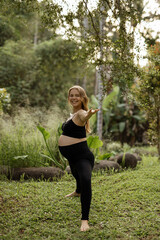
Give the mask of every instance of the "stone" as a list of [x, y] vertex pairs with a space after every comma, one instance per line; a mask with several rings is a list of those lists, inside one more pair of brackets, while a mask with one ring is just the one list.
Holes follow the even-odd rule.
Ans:
[[142, 157], [135, 153], [132, 154], [136, 157], [136, 158], [138, 162], [141, 162], [142, 161]]
[[2, 165], [0, 167], [0, 175], [4, 175], [8, 177], [10, 172], [10, 168], [8, 166]]
[[100, 160], [100, 162], [99, 163], [95, 163], [93, 170], [96, 171], [104, 169], [111, 170], [109, 169], [119, 170], [120, 169], [120, 165], [116, 162], [107, 160]]
[[13, 168], [11, 174], [11, 179], [14, 180], [20, 180], [21, 176], [23, 176], [25, 180], [30, 179], [36, 179], [34, 180], [41, 179], [52, 180], [60, 178], [64, 175], [64, 171], [59, 168], [53, 167], [29, 167], [27, 168]]
[[[124, 153], [120, 154], [117, 156], [116, 155], [116, 160], [118, 164], [119, 164], [124, 168], [130, 168], [128, 167], [132, 168], [135, 168], [137, 165], [137, 159], [135, 155], [130, 153], [128, 153], [122, 154]], [[124, 165], [123, 162], [123, 156], [124, 158]]]

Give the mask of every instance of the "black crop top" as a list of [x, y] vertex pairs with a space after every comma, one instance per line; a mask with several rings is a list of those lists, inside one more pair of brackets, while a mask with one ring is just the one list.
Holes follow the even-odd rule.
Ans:
[[86, 136], [86, 131], [85, 126], [79, 126], [74, 123], [72, 119], [69, 120], [64, 123], [63, 122], [62, 129], [63, 130], [62, 135], [63, 135], [75, 138], [85, 138]]

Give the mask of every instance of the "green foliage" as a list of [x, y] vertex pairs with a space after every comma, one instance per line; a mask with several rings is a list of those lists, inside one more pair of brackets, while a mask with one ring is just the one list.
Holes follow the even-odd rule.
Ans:
[[0, 33], [1, 31], [0, 37], [0, 41], [1, 45], [0, 46], [4, 45], [6, 40], [15, 40], [13, 41], [22, 40], [26, 40], [33, 41], [33, 40], [35, 28], [34, 20], [35, 22], [35, 12], [34, 14], [35, 6], [35, 2], [37, 1], [17, 1], [8, 0], [4, 1], [1, 1], [0, 4], [1, 13], [0, 20]]
[[[14, 1], [10, 0], [5, 0], [7, 1], [1, 0], [0, 4], [1, 13], [0, 20], [3, 19], [0, 22], [0, 42], [2, 46], [5, 42], [5, 41], [9, 39], [15, 40], [27, 40], [35, 45], [43, 41], [48, 40], [56, 36], [56, 30], [59, 26], [60, 22], [60, 18], [59, 15], [62, 9], [61, 7], [49, 0], [46, 1], [44, 0], [40, 2], [36, 0], [24, 0], [22, 1], [18, 0]], [[53, 12], [49, 14], [48, 10]]]
[[89, 148], [91, 148], [94, 154], [96, 162], [97, 161], [100, 159], [102, 160], [104, 156], [103, 154], [103, 157], [100, 153], [100, 149], [103, 145], [103, 143], [99, 138], [98, 136], [89, 136], [87, 139], [87, 143]]
[[89, 148], [98, 149], [103, 146], [103, 142], [100, 140], [98, 136], [89, 136], [87, 139], [87, 143], [89, 147]]
[[26, 105], [29, 100], [28, 96], [30, 92], [31, 84], [32, 80], [31, 73], [34, 69], [33, 67], [35, 64], [35, 59], [33, 55], [33, 51], [31, 47], [31, 45], [26, 42], [22, 41], [18, 42], [8, 41], [3, 48], [0, 48], [0, 81], [2, 85], [6, 88], [11, 97], [11, 104], [16, 104], [16, 103], [23, 106]]
[[13, 39], [15, 38], [14, 28], [10, 25], [6, 18], [2, 16], [0, 16], [0, 46], [3, 46], [6, 40]]
[[42, 134], [45, 141], [50, 138], [50, 133], [46, 131], [43, 127], [39, 126], [37, 126], [38, 129]]
[[37, 109], [24, 110], [23, 108], [20, 108], [18, 112], [14, 113], [14, 116], [10, 117], [7, 115], [3, 114], [2, 118], [0, 118], [0, 165], [5, 165], [11, 167], [11, 168], [16, 167], [27, 167], [50, 166], [54, 165], [52, 161], [43, 157], [38, 153], [43, 152], [44, 155], [48, 155], [48, 151], [46, 150], [46, 146], [40, 132], [36, 127], [39, 122], [47, 128], [50, 129], [51, 135], [52, 137], [47, 140], [49, 147], [54, 155], [57, 161], [61, 161], [58, 151], [57, 142], [57, 134], [58, 123], [61, 119], [62, 122], [62, 113], [59, 109], [55, 108], [54, 109], [42, 112], [41, 110]]
[[[0, 81], [2, 85], [6, 88], [11, 97], [11, 104], [13, 105], [17, 104], [20, 106], [44, 106], [48, 108], [51, 104], [55, 104], [59, 105], [63, 110], [67, 104], [66, 100], [68, 90], [71, 85], [76, 84], [79, 78], [83, 79], [85, 73], [81, 70], [82, 66], [81, 62], [77, 56], [76, 50], [78, 46], [75, 42], [59, 39], [54, 40], [46, 41], [38, 45], [34, 49], [32, 44], [31, 44], [26, 41], [8, 41], [0, 50]], [[85, 71], [90, 72], [90, 69]]]
[[[57, 150], [59, 154], [59, 158], [61, 161], [61, 162], [56, 159], [55, 155], [50, 148], [47, 141], [50, 137], [50, 133], [46, 131], [43, 127], [39, 126], [37, 126], [38, 130], [42, 133], [46, 146], [50, 156], [44, 154], [40, 154], [41, 156], [46, 158], [53, 162], [54, 165], [62, 169], [63, 171], [66, 167], [67, 162], [66, 160], [60, 153], [58, 149]], [[56, 132], [60, 133], [60, 129], [58, 129], [58, 131]], [[62, 127], [58, 127], [60, 128]]]
[[[104, 85], [105, 89], [108, 88], [108, 74], [114, 84], [118, 84], [123, 90], [127, 90], [128, 86], [131, 86], [134, 80], [135, 75], [137, 75], [138, 71], [134, 63], [134, 55], [133, 51], [134, 43], [134, 31], [137, 24], [141, 21], [141, 17], [143, 9], [143, 1], [139, 0], [138, 2], [132, 1], [130, 2], [126, 1], [122, 3], [121, 1], [116, 1], [114, 2], [110, 0], [108, 1], [100, 0], [94, 8], [90, 8], [88, 2], [80, 1], [79, 2], [76, 12], [71, 10], [68, 14], [64, 14], [63, 18], [65, 18], [68, 37], [72, 39], [77, 39], [77, 35], [80, 35], [81, 45], [83, 50], [82, 54], [90, 61], [91, 61], [97, 66], [103, 66], [102, 77], [102, 81]], [[75, 25], [76, 20], [79, 24]], [[105, 26], [101, 29], [103, 24]]]
[[[9, 0], [5, 1], [1, 1], [0, 6], [2, 10], [0, 17], [0, 79], [1, 85], [5, 87], [10, 94], [12, 107], [14, 104], [21, 106], [44, 106], [48, 108], [51, 104], [58, 104], [62, 108], [66, 107], [66, 96], [68, 88], [73, 84], [83, 83], [83, 78], [87, 71], [87, 67], [83, 67], [81, 62], [85, 65], [85, 59], [83, 59], [77, 54], [78, 44], [74, 41], [67, 41], [59, 38], [55, 39], [56, 35], [55, 32], [60, 23], [58, 19], [62, 9], [56, 4], [51, 1], [41, 1], [43, 2], [25, 0], [23, 1], [14, 1]], [[52, 11], [51, 15], [48, 11]]]
[[[115, 141], [121, 141], [122, 144], [126, 142], [131, 145], [131, 146], [135, 144], [136, 141], [142, 142], [142, 136], [147, 126], [147, 122], [146, 122], [144, 114], [141, 112], [137, 106], [134, 101], [129, 101], [126, 97], [122, 95], [118, 86], [114, 86], [113, 89], [108, 95], [104, 96], [103, 103], [102, 101], [103, 119], [103, 136], [104, 140], [105, 138], [109, 139], [110, 138]], [[94, 107], [98, 107], [98, 101], [95, 96], [91, 96], [91, 106]], [[96, 130], [96, 120], [97, 122], [96, 115], [91, 119], [91, 124], [94, 130], [95, 132]]]
[[0, 88], [0, 117], [3, 113], [3, 111], [10, 108], [10, 96], [7, 92], [5, 88]]
[[105, 96], [102, 103], [102, 107], [104, 111], [109, 110], [107, 109], [111, 106], [114, 106], [118, 100], [119, 95], [120, 91], [119, 87], [118, 86], [114, 86], [112, 90], [109, 94]]
[[149, 129], [150, 137], [151, 141], [157, 144], [158, 151], [160, 156], [160, 44], [158, 41], [156, 44], [149, 49], [149, 58], [150, 62], [149, 66], [145, 68], [141, 77], [137, 82], [137, 83], [134, 89], [133, 88], [133, 93], [138, 103], [140, 108], [145, 112], [150, 124]]
[[[114, 108], [112, 108], [110, 112], [108, 111], [105, 113], [104, 118], [104, 122], [105, 124], [105, 119], [109, 118], [108, 125], [104, 125], [104, 136], [108, 137], [106, 136], [109, 134], [112, 138], [112, 139], [117, 141], [121, 141], [122, 144], [126, 142], [130, 145], [132, 146], [137, 142], [142, 142], [143, 140], [143, 133], [147, 127], [147, 123], [144, 115], [139, 109], [134, 102], [128, 102], [127, 99], [123, 98], [119, 98], [119, 100], [116, 104]], [[109, 114], [109, 117], [106, 115]]]
[[[103, 118], [106, 111], [108, 112], [110, 108], [115, 107], [113, 106], [117, 103], [119, 95], [119, 88], [118, 86], [114, 86], [112, 90], [109, 94], [104, 96], [102, 103], [103, 116]], [[96, 108], [98, 108], [99, 105], [98, 100], [93, 94], [91, 97], [91, 104], [90, 102], [91, 107]], [[94, 129], [95, 132], [96, 130], [96, 125], [97, 117], [95, 114], [90, 120], [91, 124]], [[108, 113], [106, 116], [105, 123], [105, 125], [109, 123], [109, 119], [110, 117]]]
[[110, 158], [113, 154], [114, 153], [105, 153], [98, 156], [99, 161], [100, 160], [105, 160]]
[[[77, 76], [81, 70], [81, 64], [77, 58], [75, 57], [76, 53], [77, 45], [74, 41], [63, 40], [59, 38], [59, 39], [47, 41], [40, 44], [35, 48], [35, 55], [37, 59], [35, 79], [32, 86], [32, 90], [34, 94], [31, 97], [31, 101], [32, 105], [44, 105], [49, 106], [51, 102], [57, 104], [62, 108], [66, 107], [67, 92], [70, 86], [76, 83]], [[34, 97], [37, 92], [37, 98]]]

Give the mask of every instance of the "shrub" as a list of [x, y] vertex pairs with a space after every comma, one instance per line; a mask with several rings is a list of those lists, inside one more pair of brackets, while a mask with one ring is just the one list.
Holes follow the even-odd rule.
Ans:
[[59, 122], [62, 118], [59, 109], [55, 108], [48, 110], [48, 112], [44, 113], [38, 109], [34, 109], [26, 110], [21, 108], [12, 118], [6, 115], [0, 120], [0, 161], [0, 165], [7, 165], [11, 167], [21, 167], [46, 166], [51, 165], [51, 162], [46, 160], [44, 157], [40, 156], [40, 151], [45, 153], [46, 149], [45, 144], [41, 135], [36, 126], [39, 122], [49, 129], [52, 137], [49, 143], [51, 147], [53, 152], [54, 152], [56, 144], [56, 135], [55, 133], [57, 130]]

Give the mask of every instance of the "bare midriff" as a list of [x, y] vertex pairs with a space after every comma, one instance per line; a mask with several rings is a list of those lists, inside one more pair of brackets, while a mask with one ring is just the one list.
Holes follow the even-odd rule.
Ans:
[[61, 135], [59, 139], [58, 144], [60, 146], [65, 146], [74, 144], [79, 143], [87, 140], [85, 139], [87, 138], [79, 138], [81, 139], [77, 138], [74, 138], [63, 135]]

